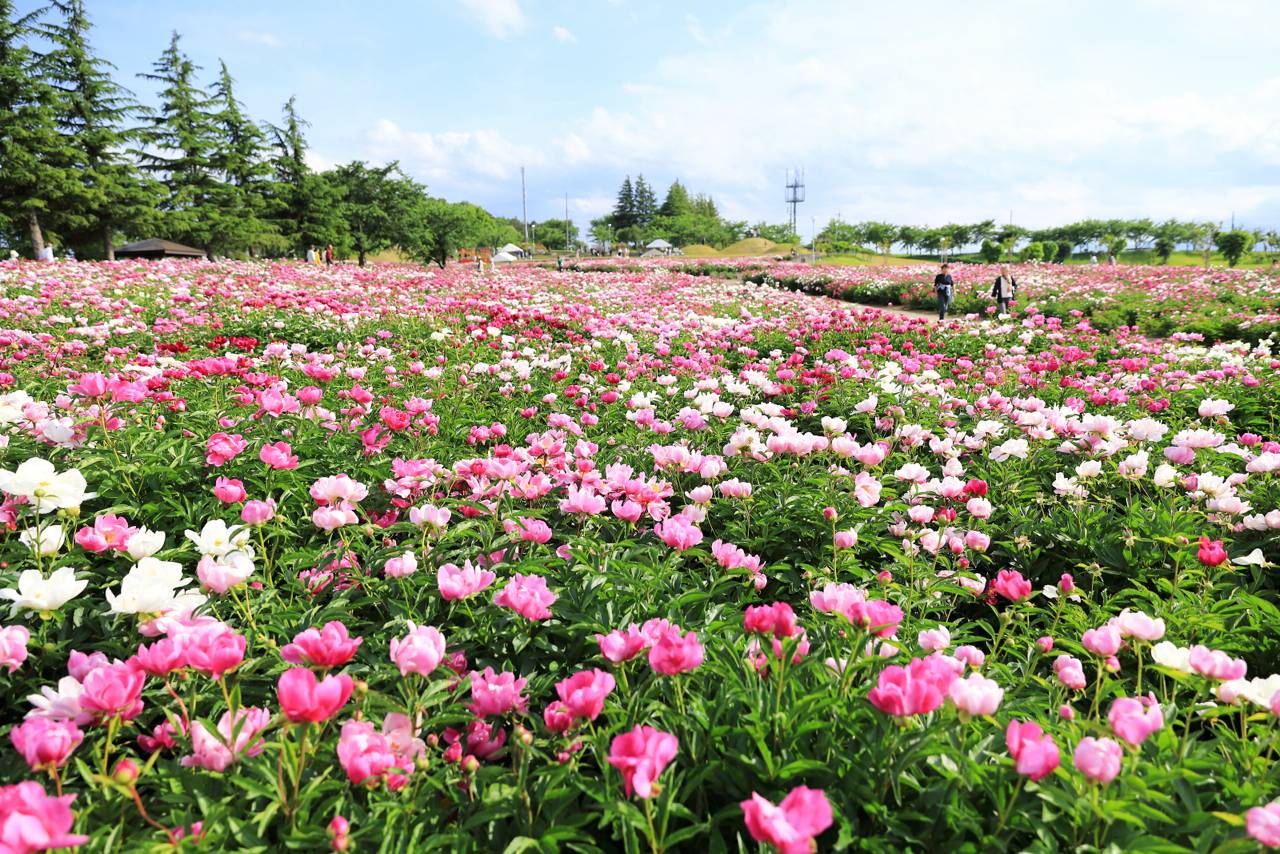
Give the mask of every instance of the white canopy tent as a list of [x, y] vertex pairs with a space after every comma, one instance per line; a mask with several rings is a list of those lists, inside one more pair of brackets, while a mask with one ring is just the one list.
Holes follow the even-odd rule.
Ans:
[[516, 261], [517, 257], [511, 253], [506, 251], [502, 251], [492, 256], [492, 263], [508, 263]]
[[667, 251], [674, 248], [673, 245], [661, 238], [654, 240], [647, 244], [646, 249], [663, 251]]
[[521, 257], [525, 254], [522, 248], [512, 243], [508, 243], [499, 249], [499, 254], [507, 254], [514, 257], [506, 260], [514, 260], [515, 257]]

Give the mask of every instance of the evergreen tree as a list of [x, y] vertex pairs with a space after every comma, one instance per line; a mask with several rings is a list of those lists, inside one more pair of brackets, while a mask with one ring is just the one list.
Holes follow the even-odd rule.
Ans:
[[636, 198], [631, 179], [627, 175], [619, 190], [615, 207], [610, 217], [610, 223], [616, 232], [622, 232], [632, 228], [637, 224], [636, 213]]
[[662, 217], [676, 217], [693, 213], [692, 205], [688, 191], [679, 181], [675, 179], [670, 186], [663, 202], [658, 212]]
[[162, 84], [159, 107], [145, 110], [146, 124], [138, 133], [145, 148], [136, 152], [143, 168], [166, 183], [167, 193], [161, 204], [169, 236], [211, 250], [215, 231], [210, 228], [218, 214], [214, 200], [220, 189], [214, 162], [219, 132], [208, 96], [195, 84], [197, 67], [179, 48], [179, 35], [174, 32], [169, 46], [153, 66], [153, 72], [139, 76]]
[[634, 203], [635, 225], [643, 228], [650, 225], [657, 213], [658, 206], [655, 195], [651, 187], [645, 180], [641, 173], [637, 178], [634, 189]]
[[58, 218], [70, 241], [81, 244], [101, 240], [103, 257], [114, 260], [114, 238], [117, 228], [135, 228], [148, 220], [154, 208], [155, 194], [123, 151], [130, 134], [122, 127], [135, 110], [129, 93], [112, 79], [111, 64], [93, 55], [88, 40], [90, 25], [82, 0], [63, 0], [54, 4], [63, 17], [60, 23], [45, 25], [42, 33], [54, 47], [45, 58], [54, 92], [57, 126], [72, 157], [80, 192], [72, 207], [59, 212]]
[[217, 143], [210, 156], [210, 164], [222, 180], [213, 199], [218, 215], [211, 224], [211, 245], [224, 251], [275, 249], [282, 248], [278, 232], [262, 218], [266, 206], [265, 189], [272, 168], [265, 157], [265, 135], [247, 116], [234, 94], [234, 82], [224, 62], [220, 61], [220, 74], [214, 88], [212, 100], [218, 111], [213, 116], [214, 127], [218, 132]]
[[718, 209], [713, 199], [708, 195], [699, 193], [692, 200], [691, 205], [694, 213], [700, 216], [719, 220]]
[[67, 202], [80, 193], [74, 167], [74, 154], [57, 128], [56, 92], [46, 79], [45, 57], [35, 52], [29, 45], [40, 11], [18, 16], [11, 0], [0, 0], [0, 217], [11, 240], [24, 231], [35, 254], [45, 247], [44, 221], [55, 211], [72, 208]]
[[267, 125], [273, 151], [269, 161], [274, 180], [270, 185], [269, 216], [287, 247], [301, 255], [310, 246], [319, 248], [330, 244], [345, 245], [344, 228], [339, 215], [339, 197], [335, 184], [314, 173], [306, 163], [307, 145], [304, 130], [309, 124], [297, 114], [295, 97], [291, 97], [284, 105], [282, 126]]

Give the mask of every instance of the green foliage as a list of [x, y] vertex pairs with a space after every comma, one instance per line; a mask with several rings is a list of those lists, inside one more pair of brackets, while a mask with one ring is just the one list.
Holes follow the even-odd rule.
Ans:
[[999, 261], [1003, 255], [1003, 249], [999, 244], [988, 238], [983, 240], [979, 253], [980, 258], [987, 263], [995, 263]]
[[[414, 218], [421, 210], [424, 188], [403, 174], [396, 161], [381, 167], [372, 167], [361, 161], [353, 161], [324, 174], [335, 189], [342, 218], [347, 228], [347, 237], [360, 265], [364, 266], [369, 253], [396, 246], [413, 246], [416, 241], [412, 234]], [[440, 221], [448, 221], [452, 232], [452, 215]]]
[[1217, 234], [1214, 239], [1216, 245], [1228, 262], [1229, 266], [1235, 267], [1244, 253], [1251, 250], [1257, 241], [1256, 235], [1247, 231], [1239, 229]]
[[1032, 242], [1023, 247], [1019, 254], [1019, 260], [1026, 262], [1043, 260], [1044, 256], [1045, 248], [1043, 244], [1039, 242]]
[[1162, 263], [1167, 263], [1176, 246], [1174, 240], [1166, 234], [1162, 234], [1161, 236], [1157, 237], [1154, 243], [1154, 248], [1156, 255]]

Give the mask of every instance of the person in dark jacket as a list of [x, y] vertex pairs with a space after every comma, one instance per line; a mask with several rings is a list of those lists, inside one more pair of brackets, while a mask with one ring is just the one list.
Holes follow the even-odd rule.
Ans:
[[991, 296], [996, 299], [999, 314], [1008, 314], [1010, 303], [1016, 296], [1017, 284], [1016, 279], [1010, 274], [1007, 266], [1002, 266], [993, 286]]
[[949, 272], [949, 265], [944, 261], [941, 265], [940, 272], [935, 277], [934, 284], [937, 300], [938, 313], [940, 321], [945, 320], [947, 311], [954, 296], [954, 282]]

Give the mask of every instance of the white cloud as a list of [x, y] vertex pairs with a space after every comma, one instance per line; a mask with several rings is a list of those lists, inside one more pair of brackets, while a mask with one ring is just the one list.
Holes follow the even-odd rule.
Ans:
[[[1168, 67], [1169, 55], [1197, 55], [1200, 34], [1190, 4], [1185, 19], [1160, 22], [1171, 30], [1141, 40], [1101, 33], [1073, 10], [1024, 15], [1012, 0], [995, 1], [975, 28], [971, 10], [960, 4], [901, 4], [873, 9], [797, 0], [750, 8], [717, 23], [718, 39], [710, 40], [693, 14], [683, 22], [699, 47], [662, 58], [642, 84], [625, 84], [626, 106], [604, 102], [576, 120], [558, 141], [569, 162], [613, 171], [679, 177], [693, 189], [711, 191], [730, 215], [780, 220], [782, 173], [787, 166], [808, 167], [810, 201], [800, 211], [826, 219], [838, 210], [906, 222], [1007, 218], [1010, 207], [1021, 224], [1037, 226], [1086, 215], [1210, 216], [1234, 202], [1248, 208], [1280, 204], [1259, 174], [1248, 188], [1233, 173], [1240, 158], [1273, 166], [1280, 162], [1280, 114], [1262, 109], [1280, 90], [1280, 79], [1254, 74], [1226, 87], [1195, 65]], [[1254, 32], [1243, 31], [1228, 54], [1265, 49]], [[1145, 69], [1170, 68], [1154, 87]], [[1164, 18], [1181, 14], [1184, 4], [1171, 3]], [[1146, 193], [1148, 186], [1179, 188]]]
[[534, 165], [543, 162], [543, 157], [536, 149], [511, 142], [495, 131], [482, 129], [464, 131], [428, 132], [406, 131], [390, 119], [381, 119], [367, 135], [368, 151], [371, 157], [380, 161], [399, 160], [408, 172], [431, 183], [443, 183], [450, 187], [465, 187], [480, 179], [488, 183], [506, 181], [518, 175], [521, 165]]
[[243, 42], [270, 48], [279, 48], [283, 46], [283, 41], [275, 34], [271, 32], [244, 30], [237, 33], [237, 39]]
[[685, 15], [685, 27], [690, 36], [698, 43], [702, 45], [711, 45], [711, 39], [707, 36], [702, 28], [701, 21], [696, 15], [690, 13]]
[[570, 31], [561, 25], [557, 25], [552, 28], [552, 34], [557, 41], [563, 44], [571, 44], [577, 42], [577, 37]]
[[527, 20], [518, 0], [460, 0], [461, 4], [477, 19], [488, 34], [496, 38], [503, 39], [512, 34], [524, 30]]

